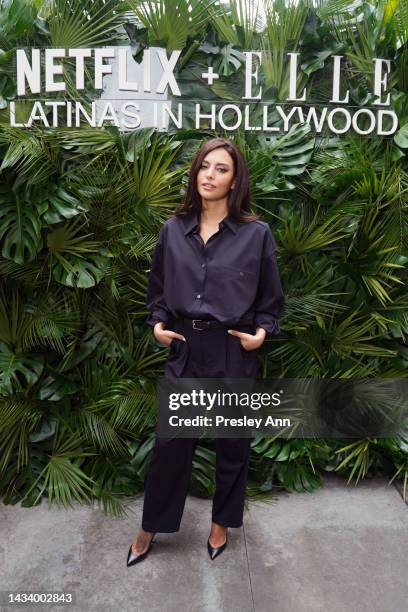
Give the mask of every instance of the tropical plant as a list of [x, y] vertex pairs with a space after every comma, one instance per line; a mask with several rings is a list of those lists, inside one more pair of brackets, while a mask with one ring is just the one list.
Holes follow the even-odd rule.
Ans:
[[[264, 7], [248, 0], [170, 2], [23, 0], [0, 1], [0, 400], [0, 491], [5, 503], [39, 504], [42, 498], [62, 504], [99, 502], [105, 511], [118, 516], [126, 511], [126, 499], [142, 491], [154, 441], [157, 379], [162, 373], [167, 350], [157, 345], [145, 323], [147, 277], [160, 226], [179, 203], [192, 157], [204, 139], [217, 135], [233, 138], [241, 148], [250, 169], [252, 206], [271, 226], [278, 245], [278, 261], [286, 298], [280, 335], [266, 341], [260, 354], [262, 378], [406, 378], [408, 362], [407, 223], [408, 164], [407, 3], [374, 1], [287, 2], [267, 0]], [[145, 48], [154, 44], [182, 51], [176, 75], [186, 110], [184, 129], [120, 131], [116, 126], [92, 128], [84, 123], [76, 128], [33, 127], [25, 129], [10, 126], [9, 102], [16, 99], [14, 61], [17, 46], [88, 47], [104, 45], [130, 45], [136, 62]], [[247, 493], [262, 498], [278, 485], [290, 491], [312, 491], [321, 486], [323, 470], [335, 470], [356, 481], [379, 471], [404, 482], [404, 497], [408, 481], [407, 438], [403, 436], [390, 438], [364, 438], [355, 440], [253, 439]], [[342, 136], [314, 130], [308, 121], [294, 123], [287, 133], [273, 105], [286, 99], [288, 88], [288, 51], [301, 53], [298, 88], [305, 88], [317, 108], [331, 99], [331, 56], [344, 55], [344, 77], [353, 105], [360, 107], [372, 101], [372, 57], [388, 58], [397, 65], [389, 86], [392, 107], [400, 123], [393, 138], [363, 137], [351, 132]], [[263, 99], [250, 101], [252, 120], [262, 117], [262, 104], [269, 103], [268, 122], [277, 132], [211, 129], [209, 123], [196, 130], [193, 119], [194, 102], [200, 99], [205, 113], [211, 104], [234, 100], [244, 86], [244, 53], [251, 49], [265, 52], [259, 83], [263, 88]], [[199, 440], [193, 466], [190, 492], [206, 496], [214, 493], [214, 440]], [[67, 57], [64, 62], [68, 86], [59, 98], [74, 96], [89, 105], [96, 94], [92, 87], [76, 92], [74, 66]], [[212, 66], [220, 78], [208, 86], [200, 75]]]

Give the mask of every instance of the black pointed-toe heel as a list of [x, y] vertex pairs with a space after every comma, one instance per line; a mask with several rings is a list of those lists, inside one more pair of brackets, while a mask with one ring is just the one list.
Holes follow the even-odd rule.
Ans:
[[207, 547], [211, 560], [213, 560], [223, 552], [227, 546], [228, 536], [228, 531], [226, 535], [226, 540], [224, 544], [219, 547], [213, 547], [210, 543], [209, 538], [207, 542]]
[[147, 549], [144, 553], [142, 553], [135, 555], [132, 552], [132, 544], [130, 547], [128, 552], [127, 561], [127, 567], [129, 567], [144, 560], [147, 556], [153, 543], [154, 538], [156, 534], [154, 534], [151, 539], [151, 540]]

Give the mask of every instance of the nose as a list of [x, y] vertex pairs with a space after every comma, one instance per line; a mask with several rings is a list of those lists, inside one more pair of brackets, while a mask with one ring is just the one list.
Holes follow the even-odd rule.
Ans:
[[208, 167], [207, 168], [206, 176], [209, 178], [213, 176], [213, 170], [210, 166]]

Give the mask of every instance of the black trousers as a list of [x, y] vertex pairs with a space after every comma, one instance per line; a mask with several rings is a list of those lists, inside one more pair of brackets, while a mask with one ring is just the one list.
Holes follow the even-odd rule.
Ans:
[[[156, 437], [155, 444], [145, 483], [145, 492], [143, 509], [142, 526], [145, 531], [171, 533], [179, 530], [190, 480], [192, 465], [197, 439]], [[256, 351], [246, 351], [242, 346], [239, 338], [227, 333], [227, 329], [193, 330], [191, 327], [178, 322], [172, 329], [185, 336], [186, 342], [176, 339], [172, 341], [165, 369], [165, 377], [206, 378], [256, 378], [258, 371], [258, 363]], [[215, 442], [216, 446], [216, 487], [212, 508], [212, 521], [225, 527], [237, 528], [242, 526], [251, 438], [217, 438]], [[242, 332], [255, 333], [255, 326], [239, 327]]]

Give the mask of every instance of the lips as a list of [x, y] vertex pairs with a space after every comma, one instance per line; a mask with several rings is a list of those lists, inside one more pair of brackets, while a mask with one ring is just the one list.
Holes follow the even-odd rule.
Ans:
[[203, 187], [209, 189], [214, 189], [215, 187], [216, 186], [206, 183], [202, 184]]

